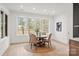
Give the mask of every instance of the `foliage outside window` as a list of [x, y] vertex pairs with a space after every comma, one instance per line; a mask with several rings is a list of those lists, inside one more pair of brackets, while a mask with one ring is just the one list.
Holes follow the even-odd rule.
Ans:
[[29, 18], [29, 23], [28, 21], [29, 25], [30, 33], [33, 33], [40, 36], [41, 35], [46, 35], [44, 34], [48, 33], [49, 29], [49, 20], [47, 19], [37, 19]]
[[[23, 17], [18, 17], [18, 19], [17, 24], [18, 22], [17, 29], [17, 33], [16, 31], [17, 35], [27, 35], [28, 33], [32, 33], [38, 35], [44, 34], [43, 35], [47, 33], [48, 33], [49, 29], [49, 20], [47, 19], [41, 19], [37, 18], [39, 19], [33, 18], [29, 18], [27, 19]], [[27, 20], [29, 21], [26, 21]], [[26, 24], [27, 24], [27, 25], [26, 26]]]
[[17, 22], [17, 29], [16, 34], [19, 35], [27, 35], [28, 34], [27, 23], [26, 24], [27, 21], [25, 20], [28, 20], [23, 17], [18, 17]]

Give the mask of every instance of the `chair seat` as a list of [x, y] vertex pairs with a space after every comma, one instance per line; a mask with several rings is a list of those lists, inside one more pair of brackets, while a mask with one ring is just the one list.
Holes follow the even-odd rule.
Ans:
[[45, 42], [48, 42], [48, 39], [44, 39]]

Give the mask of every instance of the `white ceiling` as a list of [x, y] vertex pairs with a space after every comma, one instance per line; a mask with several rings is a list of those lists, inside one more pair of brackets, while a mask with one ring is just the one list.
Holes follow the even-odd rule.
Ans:
[[39, 14], [44, 15], [54, 15], [59, 14], [65, 12], [66, 12], [70, 9], [71, 9], [72, 4], [70, 3], [2, 3], [2, 5], [3, 5], [7, 8], [13, 11], [26, 12]]

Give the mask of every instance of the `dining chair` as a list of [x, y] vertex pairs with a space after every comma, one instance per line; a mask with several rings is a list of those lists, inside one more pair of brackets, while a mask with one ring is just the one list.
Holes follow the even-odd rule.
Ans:
[[45, 38], [45, 43], [47, 43], [48, 47], [52, 47], [51, 42], [51, 38], [52, 34], [51, 32], [46, 40]]
[[29, 41], [32, 49], [32, 46], [36, 46], [38, 41], [36, 35], [32, 34], [30, 34], [30, 40]]

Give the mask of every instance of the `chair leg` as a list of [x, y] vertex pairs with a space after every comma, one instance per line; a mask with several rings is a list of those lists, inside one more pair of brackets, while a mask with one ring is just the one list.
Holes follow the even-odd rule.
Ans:
[[50, 46], [49, 41], [48, 43], [48, 49]]
[[53, 44], [54, 49], [55, 47], [54, 42]]
[[31, 50], [32, 48], [32, 42], [31, 44]]
[[50, 41], [50, 46], [52, 49], [52, 45]]
[[52, 45], [50, 41], [50, 46], [52, 49]]
[[[55, 48], [54, 42], [52, 45], [50, 41], [50, 46], [51, 46], [51, 48], [53, 47], [53, 48]], [[53, 45], [53, 46], [52, 46]]]

